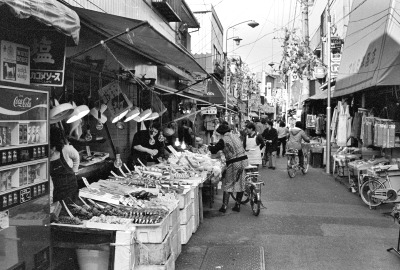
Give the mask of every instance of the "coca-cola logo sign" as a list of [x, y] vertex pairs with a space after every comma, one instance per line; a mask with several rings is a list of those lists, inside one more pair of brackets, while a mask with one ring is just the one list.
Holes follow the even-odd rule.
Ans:
[[18, 96], [14, 98], [13, 105], [15, 107], [27, 108], [31, 108], [32, 106], [32, 98], [26, 97], [25, 97], [22, 95], [18, 95]]

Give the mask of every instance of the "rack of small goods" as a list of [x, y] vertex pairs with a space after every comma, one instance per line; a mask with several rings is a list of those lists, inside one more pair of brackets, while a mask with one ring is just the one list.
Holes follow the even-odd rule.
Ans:
[[[182, 244], [186, 244], [199, 225], [202, 202], [199, 187], [209, 177], [221, 177], [223, 165], [221, 161], [213, 160], [208, 156], [186, 152], [172, 156], [162, 163], [151, 166], [138, 166], [132, 171], [125, 165], [112, 171], [107, 179], [89, 184], [84, 178], [85, 187], [79, 190], [79, 202], [63, 201], [58, 203], [58, 210], [53, 211], [52, 218], [52, 226], [72, 226], [76, 228], [117, 231], [123, 231], [130, 237], [135, 240], [129, 245], [132, 256], [126, 257], [128, 267], [123, 269], [174, 269], [176, 260], [180, 253]], [[121, 264], [125, 261], [118, 257], [118, 268], [116, 268], [117, 259], [114, 260], [114, 269], [122, 269]], [[115, 257], [119, 254], [115, 247]], [[113, 246], [118, 246], [117, 243], [109, 243]]]

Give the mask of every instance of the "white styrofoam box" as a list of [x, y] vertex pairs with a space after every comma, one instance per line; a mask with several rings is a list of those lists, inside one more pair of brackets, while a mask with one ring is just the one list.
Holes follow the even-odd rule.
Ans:
[[114, 269], [125, 270], [131, 270], [134, 266], [138, 264], [139, 252], [138, 245], [135, 244], [134, 238], [135, 232], [133, 231], [116, 231], [115, 242], [113, 245], [115, 246], [115, 250]]
[[178, 206], [178, 204], [174, 210], [173, 209], [169, 216], [169, 225], [170, 229], [174, 227], [175, 225], [180, 223], [180, 210]]
[[180, 224], [187, 224], [189, 220], [193, 214], [193, 202], [190, 202], [184, 209], [180, 210]]
[[171, 251], [172, 255], [175, 257], [175, 261], [177, 259], [180, 253], [182, 248], [181, 245], [182, 245], [181, 242], [180, 227], [179, 223], [177, 227], [176, 225], [173, 229], [172, 227], [171, 249], [172, 249]]
[[165, 264], [161, 265], [139, 265], [135, 266], [134, 270], [174, 270], [175, 268], [175, 257], [171, 255]]
[[180, 209], [184, 209], [186, 205], [188, 205], [190, 202], [190, 189], [184, 189], [183, 193], [179, 194], [178, 195], [179, 203], [179, 207]]
[[170, 231], [162, 243], [158, 244], [151, 244], [147, 243], [145, 244], [139, 245], [139, 263], [140, 265], [144, 264], [149, 265], [162, 264], [166, 264], [167, 261], [172, 251], [172, 242], [171, 244], [173, 232], [171, 231]]
[[198, 193], [199, 187], [198, 185], [194, 185], [193, 187], [192, 185], [191, 192], [191, 199], [194, 199], [198, 197]]
[[136, 234], [137, 240], [143, 243], [162, 243], [169, 231], [169, 219], [170, 218], [166, 217], [161, 221], [163, 222], [156, 224], [135, 224], [136, 230]]
[[182, 224], [180, 225], [181, 237], [181, 244], [185, 244], [190, 240], [192, 233], [192, 226], [193, 228], [192, 221], [193, 219], [191, 218], [188, 222], [187, 224], [183, 225]]

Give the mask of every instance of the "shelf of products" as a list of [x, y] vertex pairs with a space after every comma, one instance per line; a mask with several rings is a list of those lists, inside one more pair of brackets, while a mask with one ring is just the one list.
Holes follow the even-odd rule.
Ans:
[[2, 86], [0, 90], [2, 91], [2, 98], [0, 102], [0, 211], [11, 208], [35, 199], [47, 194], [49, 190], [48, 182], [49, 178], [48, 143], [48, 92], [28, 89], [6, 87]]

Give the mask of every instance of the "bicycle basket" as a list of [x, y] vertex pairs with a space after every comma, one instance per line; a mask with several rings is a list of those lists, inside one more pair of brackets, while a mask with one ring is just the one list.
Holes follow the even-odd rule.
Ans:
[[286, 151], [286, 155], [297, 155], [298, 154], [298, 150], [297, 149], [293, 149], [291, 148]]

